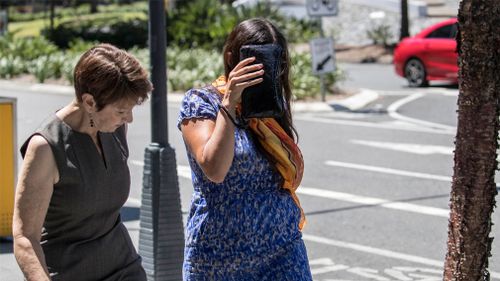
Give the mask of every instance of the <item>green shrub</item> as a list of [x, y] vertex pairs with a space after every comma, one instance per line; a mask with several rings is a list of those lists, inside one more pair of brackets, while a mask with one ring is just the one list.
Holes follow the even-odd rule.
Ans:
[[[23, 73], [27, 73], [35, 76], [39, 82], [43, 82], [50, 78], [54, 79], [65, 78], [69, 83], [73, 83], [73, 69], [81, 54], [96, 43], [77, 40], [69, 42], [69, 48], [64, 51], [58, 51], [54, 44], [42, 38], [29, 39], [23, 38], [14, 38], [10, 33], [0, 39], [0, 78], [11, 78]], [[168, 46], [167, 51], [167, 85], [169, 91], [185, 91], [193, 87], [199, 87], [209, 84], [224, 72], [221, 51], [212, 49], [208, 50], [201, 48], [183, 48], [176, 46]], [[291, 75], [292, 87], [294, 98], [298, 100], [318, 96], [320, 92], [320, 85], [319, 78], [311, 73], [311, 53], [304, 52], [300, 53], [292, 51], [291, 56], [292, 62]], [[134, 54], [146, 69], [150, 69], [149, 49], [136, 47], [128, 50]], [[326, 76], [327, 91], [331, 91], [335, 83], [343, 78], [343, 73], [339, 70]]]
[[145, 48], [141, 48], [135, 47], [131, 49], [130, 48], [129, 52], [134, 55], [145, 69], [150, 69], [150, 53], [149, 49]]
[[53, 53], [58, 51], [57, 47], [46, 39], [42, 37], [29, 38], [25, 38], [15, 39], [13, 34], [8, 34], [0, 38], [0, 57], [7, 56], [19, 57], [25, 60], [31, 60], [40, 56]]
[[169, 45], [175, 45], [189, 48], [196, 47], [201, 47], [207, 49], [221, 49], [228, 34], [237, 23], [250, 18], [260, 17], [269, 19], [274, 22], [287, 38], [291, 42], [304, 42], [318, 35], [319, 29], [317, 22], [305, 20], [300, 20], [286, 17], [280, 14], [278, 10], [264, 3], [259, 3], [251, 7], [245, 7], [243, 6], [235, 8], [227, 4], [221, 4], [219, 0], [193, 0], [167, 13], [167, 41]]
[[52, 72], [52, 70], [49, 65], [49, 56], [43, 56], [36, 59], [32, 60], [28, 69], [29, 73], [35, 76], [36, 77], [38, 82], [43, 84], [45, 80], [51, 76]]
[[371, 28], [367, 30], [367, 34], [368, 38], [372, 40], [374, 44], [381, 44], [385, 46], [389, 46], [389, 41], [392, 39], [393, 35], [391, 31], [391, 25], [382, 23], [374, 26]]
[[0, 59], [0, 78], [9, 79], [10, 79], [24, 72], [25, 66], [23, 62], [20, 57], [5, 56], [1, 56]]
[[67, 52], [75, 54], [81, 54], [83, 53], [92, 47], [100, 43], [96, 41], [86, 41], [80, 38], [77, 38], [70, 42], [67, 50], [65, 51]]
[[169, 45], [175, 45], [188, 48], [195, 47], [202, 47], [207, 49], [214, 48], [220, 49], [221, 48], [228, 33], [237, 21], [231, 6], [226, 4], [220, 4], [219, 0], [195, 0], [176, 9], [167, 12], [167, 41]]
[[39, 82], [43, 83], [46, 79], [51, 78], [57, 79], [63, 77], [67, 78], [66, 72], [68, 71], [68, 64], [73, 62], [75, 57], [80, 57], [74, 53], [64, 53], [58, 50], [55, 45], [42, 37], [30, 38], [14, 38], [11, 33], [5, 36], [0, 38], [0, 77], [9, 79], [24, 73], [34, 75]]
[[167, 84], [169, 91], [185, 91], [193, 87], [200, 87], [208, 84], [224, 73], [221, 53], [217, 51], [204, 50], [200, 48], [196, 49], [182, 49], [178, 47], [169, 47], [167, 50]]
[[74, 72], [74, 68], [79, 59], [80, 55], [71, 54], [67, 54], [66, 59], [65, 59], [61, 69], [62, 71], [62, 77], [72, 85], [74, 84], [74, 78], [73, 74]]
[[[58, 52], [57, 47], [43, 37], [27, 38], [14, 38], [13, 34], [8, 34], [5, 36], [0, 38], [0, 77], [5, 78], [11, 78], [23, 73], [33, 73], [38, 72], [39, 80], [46, 80], [47, 75], [38, 69], [43, 64], [34, 62], [40, 59], [41, 60], [45, 57], [49, 57]], [[51, 66], [46, 66], [47, 69], [51, 69]], [[57, 70], [54, 74], [58, 74]]]
[[77, 39], [81, 39], [87, 41], [94, 41], [110, 43], [122, 48], [128, 49], [134, 46], [145, 47], [148, 37], [148, 27], [147, 20], [143, 18], [136, 18], [124, 19], [119, 15], [112, 15], [107, 17], [78, 20], [72, 20], [61, 23], [51, 32], [48, 28], [42, 29], [42, 34], [59, 47], [65, 49], [69, 47], [69, 43]]

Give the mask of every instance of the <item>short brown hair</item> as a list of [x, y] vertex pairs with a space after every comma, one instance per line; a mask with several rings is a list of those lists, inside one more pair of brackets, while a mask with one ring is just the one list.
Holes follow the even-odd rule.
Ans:
[[82, 95], [87, 93], [93, 96], [97, 106], [97, 110], [100, 110], [109, 104], [126, 99], [134, 101], [139, 104], [146, 100], [149, 92], [153, 89], [152, 85], [148, 78], [148, 73], [134, 56], [110, 44], [100, 44], [93, 47], [84, 53], [79, 60], [74, 70], [74, 84], [76, 96], [79, 102], [82, 102]]

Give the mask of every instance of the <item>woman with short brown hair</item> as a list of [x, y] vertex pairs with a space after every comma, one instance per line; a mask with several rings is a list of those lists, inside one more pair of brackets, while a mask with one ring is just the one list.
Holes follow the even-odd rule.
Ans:
[[13, 229], [15, 257], [27, 280], [86, 280], [147, 280], [140, 257], [136, 252], [127, 231], [120, 218], [120, 209], [128, 198], [130, 187], [130, 173], [127, 165], [128, 149], [126, 138], [127, 123], [133, 122], [132, 109], [145, 100], [152, 89], [147, 72], [133, 56], [109, 44], [100, 44], [84, 53], [75, 67], [74, 75], [76, 96], [72, 102], [50, 116], [40, 128], [22, 145], [21, 152], [24, 159], [16, 190]]

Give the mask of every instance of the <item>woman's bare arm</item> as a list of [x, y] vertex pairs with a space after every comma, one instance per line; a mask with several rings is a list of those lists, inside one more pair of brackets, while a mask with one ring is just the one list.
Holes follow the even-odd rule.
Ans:
[[[181, 128], [184, 140], [208, 179], [214, 182], [219, 183], [223, 181], [231, 166], [234, 155], [234, 133], [235, 127], [224, 111], [218, 111], [216, 120], [202, 119], [190, 119], [183, 121]], [[221, 104], [226, 107], [230, 115], [235, 116], [235, 110], [236, 106], [241, 100], [241, 93], [245, 88], [262, 82], [262, 78], [263, 72], [261, 63], [249, 65], [255, 58], [248, 58], [240, 62], [229, 75], [226, 85], [226, 91]]]
[[219, 111], [216, 121], [208, 119], [193, 119], [187, 120], [182, 123], [182, 131], [183, 137], [188, 147], [193, 154], [196, 160], [209, 180], [218, 183], [223, 181], [231, 165], [234, 154], [234, 126], [225, 114]]
[[14, 253], [17, 261], [25, 277], [29, 281], [34, 280], [39, 281], [50, 280], [42, 248], [40, 244], [41, 232], [49, 204], [53, 191], [53, 186], [58, 180], [59, 175], [53, 154], [49, 145], [43, 137], [36, 135], [30, 140], [19, 176], [16, 189], [13, 221]]

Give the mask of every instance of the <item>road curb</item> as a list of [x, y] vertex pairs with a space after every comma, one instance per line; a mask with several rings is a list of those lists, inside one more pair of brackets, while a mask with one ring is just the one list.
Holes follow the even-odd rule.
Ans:
[[346, 110], [353, 111], [358, 110], [362, 108], [379, 98], [379, 93], [373, 90], [364, 88], [360, 88], [356, 94], [345, 99], [329, 102], [329, 105], [335, 110]]
[[15, 82], [7, 80], [0, 80], [0, 87], [4, 89], [24, 90], [32, 92], [40, 92], [50, 94], [73, 95], [75, 89], [71, 86], [59, 85], [49, 84], [35, 83]]
[[368, 104], [376, 100], [379, 96], [378, 92], [370, 89], [360, 88], [357, 93], [347, 98], [339, 100], [335, 100], [326, 102], [307, 102], [297, 101], [292, 104], [292, 110], [295, 112], [329, 112], [338, 110], [339, 111], [354, 111], [362, 108]]

